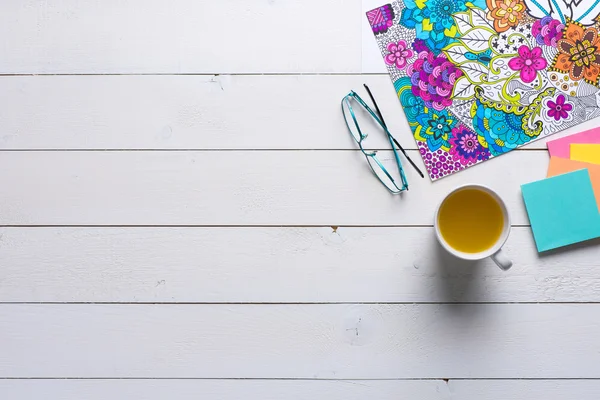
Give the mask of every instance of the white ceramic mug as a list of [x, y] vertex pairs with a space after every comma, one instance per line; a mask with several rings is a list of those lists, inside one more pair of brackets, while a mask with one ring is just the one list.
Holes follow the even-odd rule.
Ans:
[[[434, 225], [437, 238], [440, 243], [448, 252], [461, 259], [468, 260], [479, 260], [491, 257], [494, 262], [503, 270], [509, 270], [512, 266], [512, 261], [508, 259], [502, 251], [502, 247], [505, 243], [509, 235], [511, 227], [510, 219], [506, 205], [497, 193], [485, 186], [472, 184], [459, 187], [448, 194], [440, 204], [437, 209], [435, 215], [435, 220]], [[457, 192], [465, 189], [473, 189], [483, 191], [492, 196], [500, 207], [502, 211], [504, 224], [502, 233], [494, 245], [488, 249], [479, 253], [467, 253], [456, 250], [446, 242], [441, 233], [438, 221], [439, 214], [441, 206], [448, 197]]]

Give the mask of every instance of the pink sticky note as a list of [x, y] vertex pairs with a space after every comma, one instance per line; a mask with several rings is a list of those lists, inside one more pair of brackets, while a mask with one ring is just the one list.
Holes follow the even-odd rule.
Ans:
[[570, 144], [574, 143], [585, 144], [596, 144], [600, 143], [600, 127], [572, 135], [566, 137], [547, 142], [547, 146], [550, 156], [570, 159]]

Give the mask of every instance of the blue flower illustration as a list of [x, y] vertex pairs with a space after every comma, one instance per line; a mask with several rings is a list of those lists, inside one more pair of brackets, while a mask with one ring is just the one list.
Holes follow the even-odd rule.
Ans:
[[402, 105], [409, 124], [414, 132], [418, 124], [417, 117], [423, 113], [425, 108], [425, 104], [423, 99], [413, 94], [411, 81], [409, 77], [403, 77], [393, 82], [399, 99]]
[[420, 141], [426, 142], [430, 151], [434, 151], [441, 149], [445, 151], [449, 151], [450, 147], [449, 139], [452, 137], [452, 129], [456, 126], [457, 122], [455, 118], [449, 114], [447, 110], [438, 111], [434, 109], [425, 108], [423, 113], [417, 116], [418, 125], [415, 130], [415, 138]]
[[530, 141], [531, 137], [527, 135], [522, 127], [522, 115], [507, 112], [486, 106], [478, 98], [476, 101], [476, 109], [473, 118], [473, 124], [475, 129], [479, 136], [480, 142], [483, 138], [483, 144], [487, 146], [491, 154], [495, 156], [505, 153], [516, 148], [521, 145]]
[[410, 29], [415, 29], [417, 38], [424, 40], [428, 47], [437, 54], [445, 47], [454, 41], [458, 33], [455, 21], [452, 15], [459, 12], [465, 12], [470, 7], [486, 8], [485, 0], [475, 0], [471, 1], [461, 0], [404, 0], [406, 9], [403, 9], [400, 20], [400, 24]]

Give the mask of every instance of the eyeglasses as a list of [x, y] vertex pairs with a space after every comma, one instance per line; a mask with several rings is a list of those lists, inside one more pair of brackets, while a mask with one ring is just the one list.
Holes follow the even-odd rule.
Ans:
[[[342, 99], [342, 110], [346, 124], [351, 135], [358, 145], [365, 157], [373, 173], [390, 192], [396, 194], [408, 190], [408, 184], [396, 147], [397, 146], [402, 153], [423, 179], [424, 175], [410, 158], [402, 147], [392, 135], [389, 131], [377, 104], [368, 86], [364, 85], [375, 107], [375, 113], [356, 92], [352, 91]], [[376, 129], [381, 128], [385, 133], [392, 148], [397, 167], [397, 172], [387, 170], [376, 155], [377, 151], [367, 150], [365, 142], [369, 134], [363, 131], [368, 126], [373, 124], [368, 119], [376, 121]], [[400, 182], [394, 179], [394, 175], [400, 177]]]

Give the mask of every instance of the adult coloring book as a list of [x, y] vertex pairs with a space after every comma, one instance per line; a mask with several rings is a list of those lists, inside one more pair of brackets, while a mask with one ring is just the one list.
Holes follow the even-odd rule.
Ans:
[[533, 141], [600, 115], [600, 44], [599, 25], [600, 0], [405, 0], [389, 3], [366, 13], [431, 180], [435, 180], [505, 153]]

